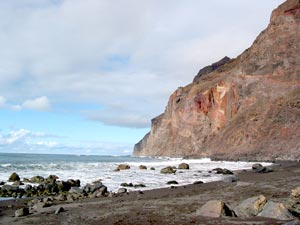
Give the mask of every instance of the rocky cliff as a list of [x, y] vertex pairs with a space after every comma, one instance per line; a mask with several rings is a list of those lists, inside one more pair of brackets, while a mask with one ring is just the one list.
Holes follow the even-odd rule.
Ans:
[[199, 156], [226, 159], [257, 159], [262, 160], [283, 159], [287, 160], [300, 159], [300, 30], [300, 0], [288, 0], [273, 11], [269, 25], [257, 38], [249, 49], [245, 50], [241, 55], [234, 59], [225, 58], [217, 63], [201, 70], [192, 83], [184, 87], [178, 88], [171, 96], [164, 113], [152, 120], [151, 130], [140, 142], [135, 145], [134, 154], [140, 156]]

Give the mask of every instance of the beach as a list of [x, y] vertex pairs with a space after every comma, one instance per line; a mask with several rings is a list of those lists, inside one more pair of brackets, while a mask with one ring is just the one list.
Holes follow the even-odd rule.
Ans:
[[[276, 162], [273, 167], [273, 172], [265, 173], [260, 173], [250, 170], [246, 170], [236, 171], [235, 173], [238, 178], [237, 182], [226, 182], [220, 181], [201, 184], [196, 184], [142, 191], [138, 191], [120, 194], [114, 196], [94, 198], [87, 198], [69, 203], [65, 202], [59, 202], [24, 217], [14, 217], [15, 210], [22, 207], [26, 204], [26, 200], [18, 200], [0, 201], [1, 206], [0, 224], [14, 224], [18, 225], [29, 224], [41, 224], [45, 225], [56, 224], [92, 225], [101, 224], [283, 224], [288, 222], [270, 218], [264, 218], [255, 216], [247, 218], [235, 217], [227, 217], [217, 218], [205, 217], [197, 214], [197, 210], [209, 200], [221, 200], [225, 202], [233, 209], [245, 199], [256, 196], [263, 195], [270, 201], [287, 204], [292, 190], [299, 186], [300, 182], [300, 164], [297, 162]], [[54, 213], [60, 206], [65, 210], [57, 215]]]

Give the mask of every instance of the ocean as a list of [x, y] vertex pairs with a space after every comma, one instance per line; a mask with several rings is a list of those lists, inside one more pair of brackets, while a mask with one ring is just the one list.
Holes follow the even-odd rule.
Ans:
[[[167, 182], [175, 179], [179, 185], [183, 185], [190, 184], [196, 181], [211, 182], [221, 180], [225, 176], [209, 172], [213, 169], [218, 167], [233, 170], [250, 169], [253, 163], [249, 162], [238, 162], [212, 161], [208, 158], [198, 159], [164, 158], [137, 157], [127, 156], [111, 156], [89, 155], [65, 155], [43, 154], [26, 154], [0, 153], [0, 181], [7, 181], [10, 175], [15, 172], [20, 176], [21, 180], [24, 178], [30, 178], [37, 175], [47, 177], [50, 175], [57, 175], [61, 180], [74, 179], [80, 179], [82, 186], [97, 180], [101, 180], [103, 184], [107, 186], [109, 191], [117, 191], [121, 183], [144, 184], [146, 187], [141, 190], [154, 189], [164, 187], [168, 187]], [[174, 174], [161, 174], [160, 169], [167, 166], [177, 166], [183, 162], [190, 164], [190, 170], [179, 170]], [[130, 169], [117, 172], [113, 170], [121, 163], [125, 163], [130, 165]], [[139, 165], [145, 165], [149, 169], [143, 170], [139, 169]], [[156, 170], [149, 170], [152, 166]], [[268, 165], [266, 162], [264, 165]], [[134, 188], [129, 190], [135, 190]]]

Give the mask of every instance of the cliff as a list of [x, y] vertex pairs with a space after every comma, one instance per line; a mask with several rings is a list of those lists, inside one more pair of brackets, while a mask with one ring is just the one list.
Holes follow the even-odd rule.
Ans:
[[134, 147], [134, 155], [143, 156], [189, 156], [210, 157], [224, 159], [249, 159], [270, 160], [277, 159], [292, 160], [300, 158], [300, 42], [300, 0], [288, 0], [273, 11], [269, 25], [257, 38], [249, 49], [245, 50], [241, 55], [234, 59], [225, 58], [217, 63], [200, 70], [192, 83], [184, 87], [180, 87], [171, 95], [165, 112], [152, 120], [151, 131]]

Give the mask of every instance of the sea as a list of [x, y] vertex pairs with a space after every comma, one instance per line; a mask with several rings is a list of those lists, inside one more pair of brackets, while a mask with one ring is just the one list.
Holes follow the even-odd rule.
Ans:
[[[219, 174], [215, 174], [211, 171], [215, 168], [226, 168], [232, 170], [250, 169], [254, 162], [241, 162], [213, 161], [209, 158], [195, 159], [171, 158], [163, 158], [123, 156], [78, 155], [39, 154], [0, 153], [0, 181], [7, 181], [10, 175], [15, 172], [20, 176], [21, 180], [24, 178], [30, 178], [37, 175], [47, 177], [50, 175], [57, 175], [60, 180], [77, 179], [81, 180], [81, 186], [94, 181], [101, 180], [102, 183], [107, 186], [109, 191], [117, 191], [122, 183], [143, 184], [147, 187], [141, 189], [144, 190], [169, 187], [166, 182], [176, 180], [180, 186], [193, 183], [197, 181], [209, 182], [221, 180], [225, 177]], [[161, 174], [160, 170], [167, 166], [173, 166], [178, 167], [179, 163], [189, 163], [190, 170], [179, 170], [174, 174]], [[117, 172], [113, 170], [120, 164], [128, 164], [130, 169]], [[149, 169], [145, 170], [139, 169], [140, 164], [145, 166]], [[134, 188], [129, 189], [129, 191], [134, 191]], [[152, 166], [155, 170], [149, 170]], [[264, 165], [268, 165], [268, 163], [261, 163]]]

